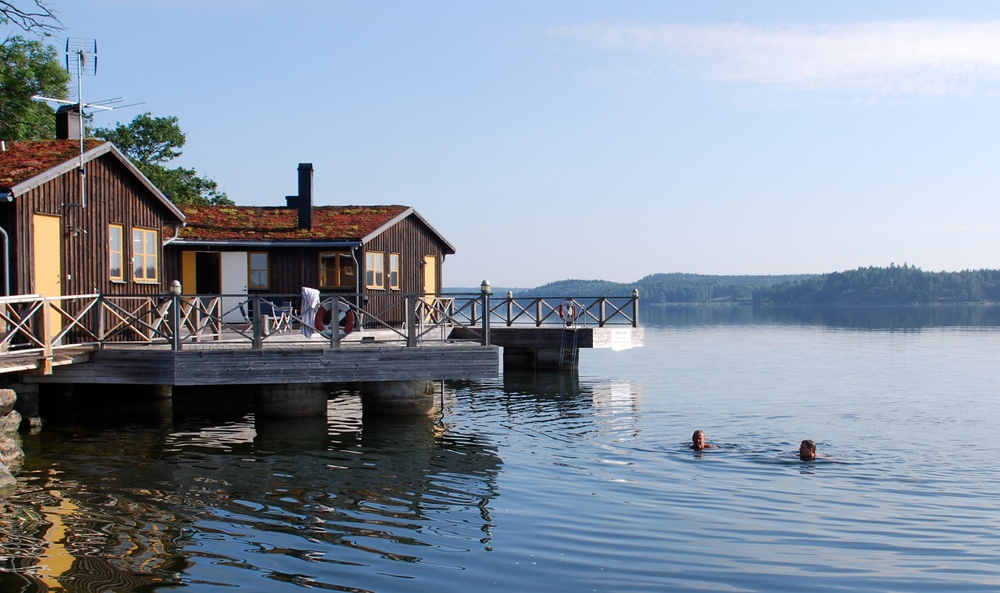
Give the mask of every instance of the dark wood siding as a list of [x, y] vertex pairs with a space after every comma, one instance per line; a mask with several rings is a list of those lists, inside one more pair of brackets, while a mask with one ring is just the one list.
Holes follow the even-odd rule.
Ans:
[[[364, 247], [365, 251], [381, 252], [385, 254], [385, 263], [387, 267], [389, 253], [401, 253], [399, 289], [365, 289], [369, 307], [376, 311], [390, 310], [386, 320], [398, 324], [403, 322], [405, 313], [401, 305], [391, 306], [399, 300], [401, 294], [423, 294], [423, 261], [425, 256], [433, 256], [436, 260], [434, 292], [440, 292], [442, 284], [442, 271], [444, 255], [444, 247], [415, 216], [409, 216], [368, 242]], [[366, 259], [362, 253], [360, 259], [362, 284], [364, 284]]]
[[[174, 216], [158, 198], [144, 185], [110, 152], [87, 163], [86, 205], [83, 204], [78, 170], [71, 171], [15, 198], [13, 223], [17, 230], [12, 237], [15, 264], [11, 282], [12, 294], [35, 293], [32, 276], [32, 224], [34, 214], [47, 214], [61, 217], [62, 224], [62, 279], [63, 295], [86, 294], [96, 291], [105, 294], [156, 294], [164, 291], [163, 262], [162, 246], [159, 254], [161, 277], [154, 283], [132, 281], [132, 230], [136, 228], [153, 229], [160, 235], [163, 227], [174, 220]], [[124, 282], [112, 282], [109, 277], [109, 224], [122, 224], [124, 232], [123, 249]]]

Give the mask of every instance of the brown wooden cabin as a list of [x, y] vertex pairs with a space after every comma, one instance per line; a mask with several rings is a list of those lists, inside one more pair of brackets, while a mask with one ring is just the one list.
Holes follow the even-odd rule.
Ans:
[[165, 292], [170, 280], [163, 275], [163, 229], [181, 226], [185, 216], [112, 143], [90, 138], [84, 142], [82, 156], [79, 138], [47, 141], [3, 142], [0, 149], [0, 246], [6, 253], [2, 290], [8, 295], [37, 294], [48, 296], [87, 294], [157, 294]]
[[[302, 287], [318, 288], [323, 294], [338, 293], [349, 295], [351, 301], [390, 324], [403, 323], [405, 313], [400, 300], [404, 294], [439, 294], [442, 287], [442, 265], [446, 255], [456, 253], [453, 247], [411, 207], [397, 205], [379, 206], [314, 206], [312, 195], [313, 165], [306, 163], [298, 167], [298, 195], [286, 197], [285, 207], [214, 206], [181, 206], [187, 223], [165, 242], [165, 274], [181, 281], [183, 294], [286, 295], [298, 311]], [[240, 313], [223, 304], [232, 320]]]

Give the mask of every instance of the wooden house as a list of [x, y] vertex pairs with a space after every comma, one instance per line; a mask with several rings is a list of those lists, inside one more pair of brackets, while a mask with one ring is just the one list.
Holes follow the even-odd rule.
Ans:
[[456, 251], [414, 208], [399, 205], [377, 206], [316, 206], [313, 202], [313, 166], [307, 163], [298, 167], [298, 195], [286, 197], [285, 207], [210, 206], [182, 206], [187, 223], [165, 242], [166, 275], [181, 280], [184, 294], [269, 295], [299, 295], [302, 287], [315, 287], [322, 292], [347, 294], [357, 305], [381, 312], [385, 321], [402, 322], [401, 296], [407, 294], [435, 295], [442, 291], [442, 265], [446, 256]]
[[0, 239], [3, 252], [3, 290], [5, 294], [38, 294], [53, 296], [99, 293], [106, 294], [155, 294], [164, 292], [170, 281], [163, 273], [163, 229], [180, 227], [185, 216], [111, 143], [100, 140], [63, 139], [47, 141], [1, 142], [0, 148]]

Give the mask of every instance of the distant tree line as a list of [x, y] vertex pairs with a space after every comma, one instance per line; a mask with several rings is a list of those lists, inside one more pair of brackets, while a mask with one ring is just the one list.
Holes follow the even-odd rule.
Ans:
[[784, 275], [766, 276], [760, 275], [720, 276], [680, 273], [661, 273], [647, 276], [634, 283], [618, 283], [600, 280], [565, 280], [551, 283], [528, 290], [514, 292], [545, 297], [574, 296], [623, 296], [631, 294], [633, 290], [638, 289], [643, 303], [701, 303], [724, 302], [749, 303], [753, 301], [755, 291], [760, 288], [807, 278], [810, 275]]
[[[511, 289], [515, 295], [550, 297], [626, 296], [638, 289], [643, 304], [695, 303], [740, 303], [762, 305], [886, 305], [921, 304], [1000, 303], [1000, 270], [967, 270], [959, 272], [925, 272], [916, 266], [892, 264], [888, 267], [871, 267], [819, 275], [764, 275], [722, 276], [677, 273], [649, 275], [634, 283], [619, 283], [601, 280], [562, 280], [530, 289]], [[497, 296], [504, 296], [508, 289], [496, 289]]]
[[958, 272], [924, 272], [920, 268], [906, 264], [899, 266], [858, 268], [850, 271], [832, 273], [768, 287], [760, 287], [754, 294], [754, 303], [764, 305], [814, 305], [818, 304], [861, 305], [1000, 302], [1000, 270], [966, 270]]

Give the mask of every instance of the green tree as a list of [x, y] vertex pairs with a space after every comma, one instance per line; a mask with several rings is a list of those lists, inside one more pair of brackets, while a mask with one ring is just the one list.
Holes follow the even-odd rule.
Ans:
[[35, 95], [65, 99], [70, 76], [59, 62], [55, 48], [18, 36], [10, 36], [0, 46], [0, 138], [7, 140], [34, 140], [55, 138], [55, 121], [54, 110], [46, 104], [31, 99]]
[[154, 117], [148, 112], [135, 117], [129, 124], [119, 124], [113, 128], [97, 128], [92, 131], [92, 135], [112, 142], [162, 191], [176, 204], [203, 205], [230, 205], [235, 204], [218, 187], [215, 181], [198, 175], [194, 169], [178, 168], [168, 169], [165, 164], [181, 155], [186, 138], [179, 125], [177, 116]]

